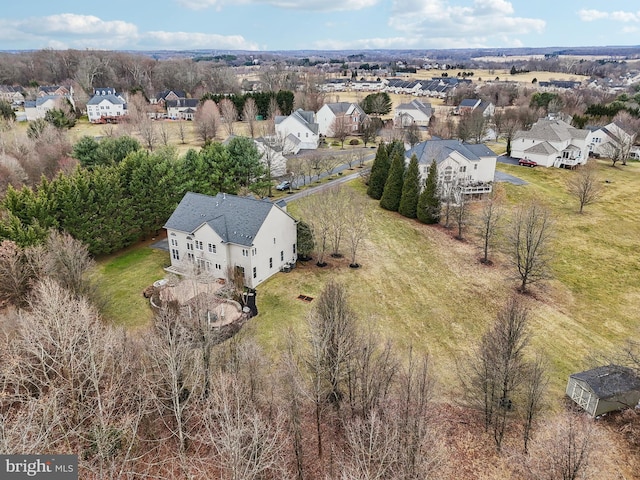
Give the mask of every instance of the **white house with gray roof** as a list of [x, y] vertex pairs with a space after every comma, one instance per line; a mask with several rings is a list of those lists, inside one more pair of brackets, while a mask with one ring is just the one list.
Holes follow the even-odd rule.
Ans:
[[182, 274], [195, 266], [217, 278], [226, 279], [230, 268], [243, 272], [245, 287], [254, 288], [288, 265], [293, 265], [297, 259], [296, 243], [297, 239], [296, 220], [281, 207], [269, 201], [220, 193], [216, 197], [188, 192], [165, 224], [171, 257], [171, 270]]
[[275, 116], [275, 131], [277, 136], [284, 139], [285, 149], [284, 154], [295, 153], [302, 149], [307, 149], [314, 150], [318, 148], [319, 142], [319, 127], [316, 121], [314, 112], [299, 109], [286, 116]]
[[326, 136], [333, 137], [334, 133], [333, 129], [335, 120], [342, 117], [351, 135], [357, 133], [360, 125], [368, 116], [357, 103], [341, 102], [336, 103], [328, 103], [322, 106], [316, 114], [316, 119], [318, 126], [319, 133]]
[[127, 114], [127, 105], [123, 96], [117, 93], [114, 88], [96, 88], [92, 97], [87, 103], [87, 112], [88, 118], [91, 123], [98, 123], [107, 120], [117, 120]]
[[394, 111], [394, 126], [402, 128], [414, 124], [421, 126], [427, 127], [433, 114], [433, 110], [430, 103], [424, 103], [419, 100], [415, 99], [410, 102], [399, 104]]
[[614, 122], [612, 122], [604, 126], [592, 127], [587, 126], [587, 129], [591, 131], [591, 140], [589, 146], [589, 151], [601, 156], [609, 157], [618, 152], [627, 152], [631, 153], [637, 135], [629, 133]]
[[587, 162], [592, 132], [586, 129], [578, 129], [561, 120], [540, 119], [533, 125], [529, 131], [516, 131], [511, 143], [511, 157], [519, 159], [525, 158], [535, 161], [538, 165], [548, 167], [573, 168]]
[[442, 194], [446, 195], [453, 190], [456, 194], [482, 194], [491, 192], [494, 178], [497, 159], [497, 155], [487, 147], [481, 144], [464, 143], [457, 140], [444, 140], [436, 139], [419, 143], [405, 152], [405, 161], [407, 166], [413, 154], [418, 158], [421, 185], [424, 186], [431, 165], [434, 159], [437, 166], [439, 187]]

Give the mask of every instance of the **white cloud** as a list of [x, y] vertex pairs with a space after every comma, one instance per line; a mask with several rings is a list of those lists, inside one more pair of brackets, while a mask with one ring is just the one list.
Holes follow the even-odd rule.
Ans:
[[105, 21], [95, 16], [66, 13], [51, 16], [31, 18], [14, 23], [15, 27], [25, 32], [40, 35], [54, 36], [57, 35], [87, 35], [92, 36], [111, 35], [133, 37], [137, 34], [137, 27], [133, 24], [122, 21]]
[[630, 12], [620, 11], [608, 12], [592, 9], [582, 9], [578, 11], [578, 16], [581, 20], [586, 22], [602, 20], [611, 20], [623, 23], [640, 23], [640, 11], [636, 12]]
[[450, 42], [470, 47], [489, 46], [496, 43], [496, 39], [508, 38], [510, 46], [519, 43], [517, 39], [511, 37], [543, 32], [546, 25], [545, 20], [514, 16], [515, 12], [511, 2], [503, 0], [474, 0], [469, 7], [452, 5], [449, 0], [394, 0], [389, 25], [405, 34], [410, 33], [409, 38], [420, 37], [432, 46], [440, 37]]
[[380, 0], [177, 0], [177, 2], [187, 8], [197, 10], [212, 8], [219, 10], [228, 5], [237, 5], [260, 4], [269, 5], [286, 9], [309, 11], [342, 11], [359, 10], [373, 6], [379, 3]]
[[244, 50], [259, 50], [258, 44], [245, 40], [243, 36], [237, 35], [223, 36], [225, 35], [184, 32], [175, 32], [153, 31], [144, 34], [141, 43], [160, 48], [181, 49], [202, 49], [206, 48], [217, 49]]
[[157, 48], [174, 50], [197, 48], [257, 50], [258, 44], [248, 41], [240, 35], [231, 35], [227, 36], [207, 33], [167, 32], [160, 31], [140, 32], [135, 24], [122, 21], [105, 21], [97, 17], [72, 14], [60, 14], [43, 17], [35, 17], [23, 20], [0, 20], [0, 39], [15, 42], [17, 38], [30, 48], [45, 48], [64, 49], [68, 48], [117, 49], [152, 49]]

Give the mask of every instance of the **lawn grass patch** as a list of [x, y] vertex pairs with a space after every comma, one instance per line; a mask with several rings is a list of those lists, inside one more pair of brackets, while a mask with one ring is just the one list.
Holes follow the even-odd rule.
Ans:
[[144, 298], [142, 294], [143, 290], [157, 280], [163, 278], [164, 274], [163, 268], [169, 264], [169, 254], [165, 251], [151, 248], [147, 245], [139, 245], [130, 248], [118, 254], [107, 257], [98, 261], [98, 267], [100, 290], [101, 297], [106, 299], [103, 311], [104, 317], [115, 324], [131, 327], [138, 327], [146, 325], [151, 319], [152, 313], [148, 299]]
[[[494, 254], [495, 264], [490, 267], [479, 264], [479, 249], [470, 229], [465, 242], [454, 240], [452, 232], [438, 226], [428, 226], [381, 209], [377, 201], [368, 200], [365, 214], [369, 217], [371, 228], [358, 259], [362, 267], [355, 270], [347, 268], [348, 261], [328, 258], [329, 266], [321, 270], [311, 261], [287, 274], [279, 274], [258, 287], [259, 316], [254, 319], [256, 334], [267, 350], [277, 355], [283, 346], [283, 339], [288, 329], [304, 333], [306, 314], [314, 305], [296, 299], [301, 294], [317, 298], [330, 277], [347, 285], [351, 303], [363, 326], [378, 333], [382, 340], [391, 340], [400, 353], [411, 348], [431, 354], [435, 370], [444, 388], [454, 388], [457, 383], [455, 361], [472, 357], [475, 345], [506, 299], [515, 292], [517, 282], [504, 254]], [[578, 214], [578, 203], [567, 193], [566, 180], [577, 172], [551, 168], [529, 168], [500, 164], [499, 170], [521, 177], [529, 183], [521, 186], [505, 184], [507, 211], [529, 199], [540, 199], [552, 209], [555, 225], [552, 268], [553, 280], [532, 287], [532, 295], [525, 297], [531, 310], [532, 345], [547, 356], [550, 364], [551, 390], [556, 399], [561, 399], [568, 374], [587, 368], [595, 356], [613, 354], [629, 337], [638, 335], [637, 313], [640, 309], [640, 267], [636, 250], [640, 236], [640, 212], [631, 205], [640, 184], [640, 166], [630, 165], [613, 169], [604, 160], [598, 165], [603, 187], [601, 202], [585, 207], [585, 214]], [[358, 179], [347, 185], [365, 195], [362, 181]], [[297, 216], [298, 202], [291, 202], [289, 212]]]

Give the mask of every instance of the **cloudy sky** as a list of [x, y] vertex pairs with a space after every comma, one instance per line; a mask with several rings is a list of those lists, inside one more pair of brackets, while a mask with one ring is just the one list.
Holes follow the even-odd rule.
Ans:
[[110, 0], [103, 2], [68, 0], [29, 0], [26, 5], [14, 0], [6, 0], [0, 20], [0, 50], [53, 48], [146, 50], [153, 49], [277, 50], [334, 49], [513, 47], [640, 45], [640, 10], [636, 1], [621, 0], [285, 0]]

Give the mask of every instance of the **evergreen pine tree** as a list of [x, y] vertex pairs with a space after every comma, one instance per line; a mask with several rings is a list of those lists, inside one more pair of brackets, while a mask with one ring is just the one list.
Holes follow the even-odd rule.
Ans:
[[416, 218], [417, 214], [417, 207], [419, 195], [420, 193], [418, 160], [415, 154], [411, 156], [411, 159], [407, 171], [405, 175], [401, 198], [398, 210], [399, 213], [404, 216], [410, 218]]
[[380, 143], [372, 166], [367, 193], [372, 198], [378, 200], [382, 197], [386, 180], [388, 175], [390, 164], [385, 145]]
[[433, 224], [438, 223], [440, 218], [440, 209], [441, 209], [437, 183], [437, 163], [433, 160], [429, 170], [424, 189], [419, 197], [417, 208], [417, 217], [422, 223]]
[[304, 260], [309, 259], [311, 254], [315, 248], [315, 244], [312, 230], [308, 224], [301, 220], [297, 224], [297, 247], [298, 255], [300, 260]]
[[380, 201], [380, 206], [387, 210], [394, 211], [398, 211], [402, 194], [404, 178], [404, 155], [397, 150], [394, 150], [392, 161], [384, 188], [383, 194]]

